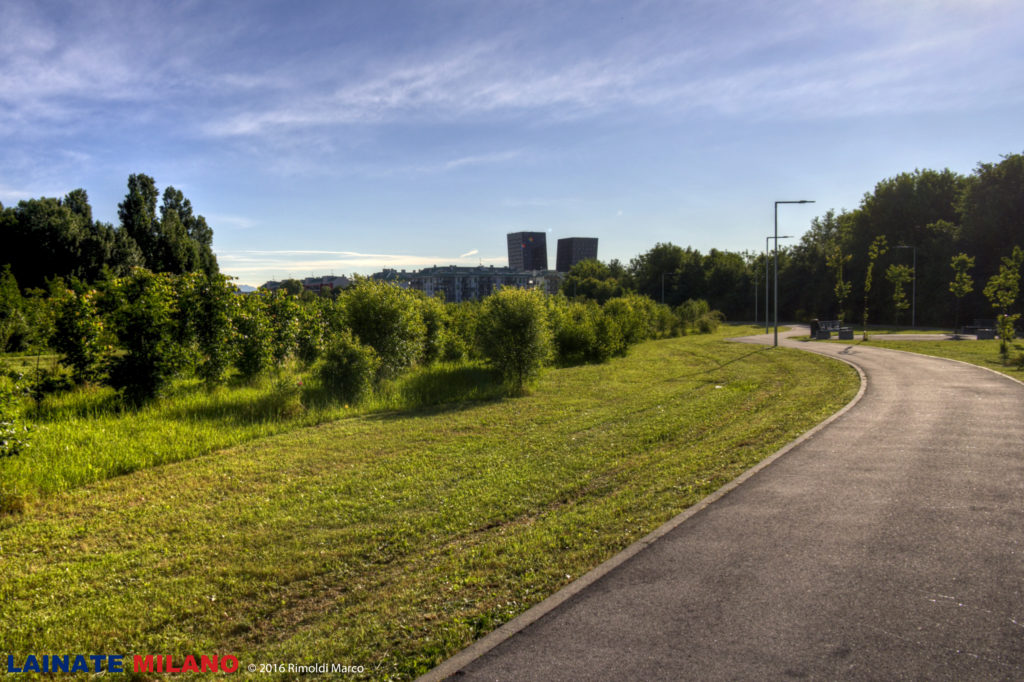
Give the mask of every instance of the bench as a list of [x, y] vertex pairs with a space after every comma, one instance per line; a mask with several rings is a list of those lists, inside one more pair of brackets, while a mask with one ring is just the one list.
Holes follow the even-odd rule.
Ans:
[[812, 320], [811, 325], [811, 337], [817, 340], [826, 340], [831, 338], [832, 332], [836, 332], [840, 340], [853, 340], [853, 331], [851, 327], [844, 326], [840, 320]]
[[995, 338], [996, 334], [996, 320], [992, 319], [975, 319], [973, 324], [964, 326], [961, 331], [961, 335], [974, 334], [978, 340], [990, 340]]

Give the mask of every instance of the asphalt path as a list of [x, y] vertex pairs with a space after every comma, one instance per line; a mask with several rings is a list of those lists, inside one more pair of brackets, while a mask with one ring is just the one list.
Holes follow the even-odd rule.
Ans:
[[[883, 349], [782, 339], [782, 344], [837, 357], [857, 366], [866, 380], [860, 398], [832, 421], [787, 449], [712, 501], [686, 513], [539, 606], [480, 641], [428, 675], [427, 679], [510, 680], [679, 680], [872, 679], [1024, 680], [1024, 386], [997, 373], [961, 363]], [[765, 335], [749, 341], [771, 342]]]

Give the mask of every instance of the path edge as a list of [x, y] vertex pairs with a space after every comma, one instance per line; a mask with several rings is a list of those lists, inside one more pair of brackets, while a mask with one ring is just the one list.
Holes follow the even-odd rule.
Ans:
[[867, 377], [860, 367], [848, 359], [825, 355], [853, 367], [860, 379], [860, 386], [856, 395], [842, 408], [735, 478], [680, 513], [531, 608], [471, 644], [418, 678], [416, 682], [440, 682], [456, 675], [465, 667], [536, 622], [596, 582], [715, 502], [731, 492], [794, 448], [808, 440], [849, 411], [861, 400], [867, 389]]

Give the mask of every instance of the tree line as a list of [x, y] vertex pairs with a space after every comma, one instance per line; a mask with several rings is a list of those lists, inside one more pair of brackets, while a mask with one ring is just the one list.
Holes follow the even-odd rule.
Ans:
[[[171, 274], [135, 268], [127, 276], [104, 278], [88, 285], [79, 280], [47, 297], [38, 322], [51, 348], [59, 354], [59, 364], [0, 380], [0, 456], [18, 455], [28, 441], [18, 428], [19, 394], [26, 393], [38, 401], [48, 394], [87, 384], [113, 386], [129, 407], [159, 397], [180, 379], [200, 379], [211, 389], [224, 383], [249, 383], [287, 367], [309, 376], [321, 398], [355, 403], [372, 389], [412, 368], [439, 362], [484, 361], [515, 395], [546, 365], [566, 366], [602, 362], [625, 353], [631, 345], [648, 339], [715, 330], [721, 318], [702, 301], [690, 301], [675, 310], [633, 293], [605, 301], [574, 301], [533, 290], [503, 288], [480, 302], [448, 303], [393, 284], [359, 278], [339, 296], [303, 297], [283, 291], [240, 294], [227, 276], [202, 272]], [[290, 387], [298, 404], [300, 391]]]
[[[781, 319], [807, 320], [813, 318], [862, 321], [865, 308], [874, 322], [909, 325], [911, 305], [918, 325], [953, 326], [974, 318], [989, 318], [1018, 311], [985, 295], [985, 287], [993, 278], [1008, 277], [1016, 246], [1024, 247], [1024, 155], [1010, 154], [995, 163], [980, 163], [969, 176], [947, 170], [914, 170], [880, 181], [855, 210], [829, 211], [811, 221], [810, 228], [795, 245], [779, 247], [779, 302]], [[732, 319], [764, 319], [764, 289], [766, 266], [770, 277], [773, 261], [762, 253], [712, 250], [706, 253], [672, 244], [659, 244], [625, 264], [588, 262], [575, 265], [562, 285], [564, 294], [604, 300], [623, 291], [634, 291], [673, 306], [687, 299], [703, 299]]]
[[212, 275], [218, 272], [217, 260], [212, 251], [213, 231], [203, 216], [195, 213], [189, 198], [172, 186], [166, 187], [161, 196], [153, 178], [144, 174], [134, 174], [128, 177], [127, 193], [118, 207], [119, 225], [94, 220], [86, 189], [75, 189], [62, 198], [45, 197], [21, 201], [15, 206], [5, 207], [0, 203], [0, 238], [3, 244], [0, 266], [6, 264], [21, 287], [28, 289], [45, 287], [48, 280], [76, 278], [88, 282], [96, 281], [106, 272], [108, 276], [124, 276], [137, 266], [156, 272], [182, 273], [200, 271]]

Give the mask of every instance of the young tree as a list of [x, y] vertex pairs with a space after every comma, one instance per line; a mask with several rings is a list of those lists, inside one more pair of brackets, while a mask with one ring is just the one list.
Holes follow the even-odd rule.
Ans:
[[1014, 336], [1014, 322], [1019, 318], [1019, 314], [1010, 315], [1009, 310], [1014, 304], [1019, 291], [1020, 269], [1024, 261], [1024, 251], [1019, 247], [1015, 245], [1011, 257], [1003, 257], [998, 273], [990, 278], [983, 292], [995, 310], [999, 313], [997, 322], [1000, 339], [1000, 353], [1005, 363], [1009, 353], [1009, 342]]
[[318, 297], [301, 305], [299, 311], [296, 355], [304, 365], [311, 366], [321, 355], [325, 345], [327, 329], [325, 310], [331, 303], [327, 300]]
[[875, 238], [868, 250], [868, 255], [869, 259], [866, 273], [864, 291], [863, 326], [862, 338], [866, 341], [868, 338], [867, 328], [869, 316], [869, 296], [872, 284], [873, 276], [873, 268], [876, 261], [880, 256], [885, 254], [888, 248], [887, 239], [883, 234]]
[[911, 280], [913, 276], [913, 269], [905, 265], [901, 265], [891, 264], [886, 271], [886, 278], [894, 287], [892, 298], [895, 310], [895, 325], [899, 326], [900, 313], [910, 308], [910, 303], [907, 298], [905, 287]]
[[138, 403], [156, 396], [166, 387], [185, 365], [189, 349], [181, 346], [178, 320], [180, 316], [173, 278], [165, 273], [158, 274], [137, 268], [129, 277], [119, 281], [120, 295], [124, 303], [114, 314], [119, 339], [126, 352], [114, 363], [111, 373], [111, 382], [122, 390], [129, 402]]
[[104, 342], [104, 326], [97, 307], [95, 290], [79, 293], [67, 289], [59, 299], [57, 315], [55, 321], [54, 345], [61, 356], [61, 363], [71, 368], [73, 378], [78, 384], [95, 381], [100, 377], [107, 354], [107, 346]]
[[959, 330], [959, 317], [960, 313], [961, 299], [968, 294], [973, 291], [973, 278], [967, 273], [975, 265], [975, 259], [962, 252], [952, 257], [951, 266], [954, 271], [954, 279], [950, 282], [949, 289], [956, 299], [955, 330]]
[[826, 254], [826, 263], [829, 268], [833, 270], [835, 278], [834, 292], [836, 296], [838, 307], [838, 312], [837, 316], [840, 321], [844, 318], [845, 303], [851, 292], [852, 288], [852, 283], [843, 279], [843, 266], [851, 260], [852, 254], [843, 255], [841, 245], [834, 243], [829, 248]]
[[345, 323], [360, 342], [373, 348], [379, 359], [378, 372], [381, 378], [393, 377], [402, 370], [419, 362], [423, 357], [426, 329], [415, 293], [400, 288], [392, 284], [363, 279], [358, 281], [346, 291], [343, 301]]
[[237, 369], [244, 379], [251, 380], [267, 369], [271, 365], [273, 350], [273, 336], [264, 296], [258, 293], [242, 296], [233, 320], [235, 338], [237, 343], [234, 361]]
[[210, 276], [200, 272], [181, 275], [177, 280], [177, 287], [179, 303], [179, 334], [185, 342], [195, 347], [196, 373], [211, 387], [221, 382], [231, 362], [232, 342], [232, 317], [237, 303], [235, 289], [228, 277], [219, 274]]
[[25, 304], [15, 277], [12, 272], [9, 264], [5, 264], [0, 275], [0, 353], [21, 350], [28, 344], [30, 332], [24, 312]]
[[265, 299], [267, 312], [270, 322], [272, 338], [272, 356], [278, 368], [296, 352], [300, 327], [300, 305], [297, 298], [282, 291], [275, 291]]
[[540, 291], [509, 288], [503, 288], [484, 300], [477, 327], [477, 341], [482, 354], [494, 368], [500, 372], [514, 394], [521, 394], [528, 380], [537, 375], [551, 352], [551, 333], [547, 318], [544, 296]]

